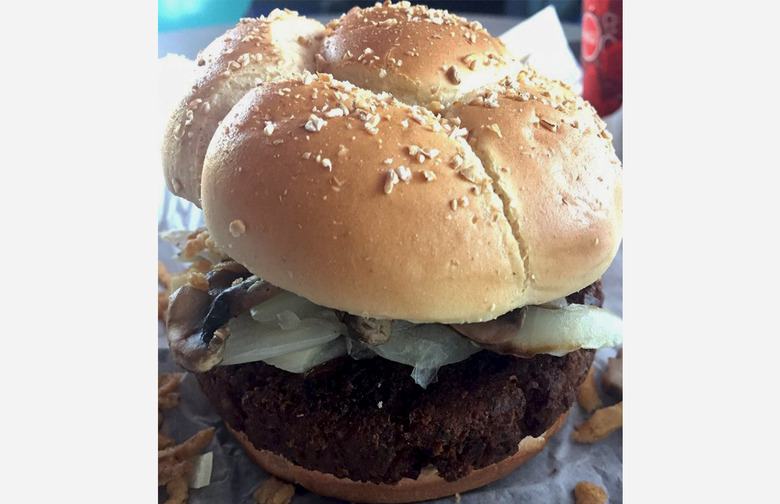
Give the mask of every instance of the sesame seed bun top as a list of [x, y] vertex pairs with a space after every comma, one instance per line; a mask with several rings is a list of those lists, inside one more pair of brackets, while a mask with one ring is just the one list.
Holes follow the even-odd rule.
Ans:
[[165, 135], [163, 153], [163, 167], [169, 191], [200, 206], [200, 182], [203, 160], [209, 143], [219, 123], [231, 108], [247, 91], [261, 83], [277, 77], [300, 74], [304, 69], [314, 70], [314, 53], [320, 47], [317, 38], [321, 36], [324, 28], [319, 22], [303, 17], [292, 11], [275, 9], [267, 18], [245, 19], [214, 41], [198, 55], [196, 72], [193, 76], [193, 85], [170, 118]]
[[466, 103], [458, 103], [446, 112], [445, 116], [462, 121], [460, 125], [469, 131], [469, 143], [494, 181], [494, 188], [501, 197], [524, 260], [524, 269], [529, 273], [528, 288], [537, 302], [543, 302], [563, 293], [570, 293], [597, 280], [607, 268], [617, 252], [622, 237], [622, 167], [616, 155], [605, 125], [592, 106], [561, 82], [549, 80], [526, 67], [514, 77], [482, 90]]
[[[593, 108], [560, 82], [551, 81], [513, 60], [502, 44], [479, 27], [447, 13], [401, 3], [354, 10], [325, 27], [289, 12], [278, 11], [267, 19], [245, 21], [213, 43], [202, 55], [195, 85], [171, 120], [164, 150], [166, 178], [170, 189], [201, 206], [213, 239], [229, 255], [269, 282], [323, 305], [358, 315], [423, 322], [462, 323], [490, 320], [522, 305], [546, 303], [575, 292], [602, 276], [617, 251], [622, 233], [622, 170], [605, 127]], [[306, 38], [280, 27], [308, 29]], [[315, 66], [333, 73], [308, 73]]]
[[370, 317], [443, 322], [470, 321], [493, 318], [522, 303], [522, 262], [499, 198], [493, 192], [480, 162], [460, 135], [466, 132], [442, 123], [425, 108], [406, 106], [387, 95], [379, 96], [322, 74], [283, 80], [252, 90], [236, 105], [215, 134], [205, 160], [203, 176], [203, 206], [205, 221], [214, 239], [231, 256], [264, 279], [322, 305]]
[[377, 92], [388, 91], [398, 99], [409, 104], [427, 105], [434, 101], [446, 106], [465, 94], [481, 86], [496, 82], [516, 70], [517, 65], [503, 43], [486, 32], [478, 22], [471, 22], [442, 10], [402, 2], [395, 4], [386, 3], [365, 9], [354, 8], [340, 18], [328, 24], [317, 66], [318, 71], [330, 73], [337, 78]]

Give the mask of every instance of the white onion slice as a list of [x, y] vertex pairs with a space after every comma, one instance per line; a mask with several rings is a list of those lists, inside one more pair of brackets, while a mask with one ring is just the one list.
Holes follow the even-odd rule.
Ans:
[[293, 312], [300, 319], [309, 318], [317, 315], [323, 310], [322, 306], [317, 305], [306, 299], [286, 291], [283, 291], [265, 302], [251, 308], [250, 310], [252, 318], [259, 322], [278, 322], [277, 315], [285, 311]]
[[560, 356], [582, 348], [588, 349], [607, 348], [618, 346], [622, 343], [622, 319], [605, 309], [586, 305], [573, 304], [564, 308], [552, 309], [535, 306], [528, 306], [526, 315], [521, 328], [517, 335], [510, 341], [497, 345], [485, 347], [496, 352], [521, 356], [530, 356], [543, 353]]
[[327, 343], [307, 349], [289, 353], [267, 359], [264, 362], [289, 372], [294, 373], [303, 373], [308, 371], [317, 365], [347, 354], [347, 346], [345, 341], [346, 337], [341, 337]]
[[[373, 346], [341, 336], [347, 334], [346, 326], [337, 318], [334, 312], [289, 292], [283, 292], [229, 322], [231, 334], [226, 343], [225, 355], [222, 364], [227, 365], [261, 360], [290, 372], [299, 373], [305, 372], [317, 365], [348, 353], [356, 359], [377, 356], [411, 366], [411, 375], [415, 382], [424, 388], [435, 381], [439, 367], [461, 361], [483, 349], [447, 325], [437, 324], [414, 324], [404, 321], [394, 321], [390, 340], [383, 345]], [[513, 339], [500, 345], [483, 347], [495, 352], [526, 357], [544, 353], [559, 356], [583, 348], [601, 348], [618, 346], [622, 341], [622, 319], [606, 310], [586, 305], [569, 305], [558, 308], [529, 306], [521, 329]]]
[[207, 452], [207, 453], [195, 456], [192, 460], [192, 471], [189, 480], [189, 487], [195, 489], [201, 488], [209, 485], [211, 481], [212, 468], [213, 464], [213, 452]]
[[289, 310], [285, 310], [277, 315], [278, 322], [281, 329], [285, 330], [289, 330], [294, 329], [300, 325], [301, 320], [296, 314]]
[[331, 341], [346, 333], [346, 328], [341, 324], [328, 320], [313, 318], [302, 319], [294, 329], [287, 330], [281, 329], [277, 323], [259, 323], [252, 319], [248, 312], [229, 321], [230, 335], [226, 342], [224, 358], [221, 364], [229, 365], [268, 359], [281, 355], [314, 347]]
[[370, 346], [360, 342], [353, 346], [353, 351], [363, 355], [367, 349], [386, 359], [413, 367], [411, 375], [417, 384], [425, 388], [431, 383], [435, 381], [438, 369], [442, 366], [464, 360], [482, 349], [448, 326], [439, 324], [414, 324], [404, 321], [395, 321], [392, 327], [391, 338], [387, 343], [376, 346]]

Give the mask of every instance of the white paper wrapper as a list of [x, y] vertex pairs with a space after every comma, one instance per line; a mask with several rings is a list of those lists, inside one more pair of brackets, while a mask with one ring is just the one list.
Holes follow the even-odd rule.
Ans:
[[567, 41], [556, 10], [553, 6], [548, 6], [523, 22], [510, 29], [499, 37], [510, 50], [519, 58], [524, 59], [525, 63], [531, 66], [541, 74], [553, 79], [558, 79], [570, 85], [577, 93], [581, 92], [582, 71], [577, 58], [572, 52]]
[[[593, 444], [579, 444], [570, 440], [574, 425], [583, 422], [588, 416], [575, 404], [565, 425], [549, 443], [544, 451], [503, 479], [487, 486], [462, 495], [461, 502], [467, 504], [490, 502], [500, 504], [518, 503], [573, 502], [573, 489], [577, 482], [587, 480], [606, 488], [611, 503], [622, 502], [622, 431], [615, 432], [605, 439]], [[214, 441], [203, 452], [213, 451], [213, 466], [211, 484], [199, 489], [191, 489], [189, 502], [193, 504], [220, 502], [253, 503], [252, 494], [269, 475], [254, 464], [233, 439], [200, 390], [194, 376], [187, 373], [179, 386], [182, 399], [180, 406], [164, 412], [163, 432], [181, 442], [201, 428], [216, 426]], [[501, 38], [518, 57], [530, 55], [528, 63], [544, 74], [567, 82], [577, 90], [581, 89], [581, 70], [568, 46], [555, 10], [551, 6], [508, 31]], [[190, 203], [172, 196], [165, 188], [161, 178], [161, 195], [158, 218], [158, 231], [173, 229], [193, 229], [203, 223], [200, 210]], [[168, 57], [160, 59], [160, 115], [163, 121], [188, 84], [182, 77], [193, 63], [179, 57]], [[622, 316], [622, 249], [602, 280], [606, 298], [605, 307]], [[163, 323], [159, 327], [159, 372], [180, 371], [172, 361], [167, 345]], [[319, 504], [340, 502], [310, 493], [297, 486], [293, 504]], [[158, 258], [175, 272], [182, 267], [173, 261], [175, 250], [168, 244], [158, 239]], [[613, 348], [597, 351], [595, 364], [597, 377], [605, 367], [607, 359], [616, 353]], [[455, 499], [450, 497], [430, 502], [451, 504]], [[161, 487], [158, 501], [165, 502], [165, 492]], [[612, 130], [613, 135], [623, 134]]]

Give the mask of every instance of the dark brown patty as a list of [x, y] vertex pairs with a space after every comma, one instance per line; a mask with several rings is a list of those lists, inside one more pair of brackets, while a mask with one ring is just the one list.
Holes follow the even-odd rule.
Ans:
[[405, 477], [416, 478], [423, 467], [432, 464], [446, 480], [453, 481], [474, 469], [487, 466], [514, 454], [521, 439], [542, 434], [570, 407], [594, 357], [594, 350], [580, 350], [561, 357], [542, 355], [525, 359], [482, 351], [461, 362], [440, 368], [437, 382], [424, 389], [415, 384], [410, 375], [411, 367], [378, 358], [360, 360], [344, 357], [326, 363], [305, 374], [292, 374], [261, 362], [219, 367], [197, 376], [202, 388], [216, 410], [231, 427], [246, 434], [256, 448], [272, 451], [303, 467], [359, 481], [394, 483]]

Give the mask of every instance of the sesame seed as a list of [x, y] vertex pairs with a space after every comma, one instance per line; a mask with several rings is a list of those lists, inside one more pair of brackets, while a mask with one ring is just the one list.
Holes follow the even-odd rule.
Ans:
[[427, 182], [431, 182], [437, 178], [435, 173], [432, 171], [428, 170], [424, 170], [423, 172], [423, 176], [424, 176]]
[[465, 128], [463, 128], [456, 126], [449, 135], [449, 138], [453, 138], [466, 136], [468, 134], [468, 130]]
[[327, 171], [332, 171], [332, 165], [331, 161], [327, 158], [323, 158], [321, 162], [322, 166], [323, 166], [329, 170]]
[[384, 192], [387, 194], [391, 194], [393, 187], [399, 183], [399, 177], [393, 169], [390, 169], [387, 174], [384, 186]]
[[310, 132], [317, 132], [321, 131], [322, 127], [327, 124], [327, 121], [311, 113], [308, 120], [304, 126], [305, 129]]
[[470, 182], [475, 183], [475, 185], [478, 181], [477, 170], [474, 166], [470, 166], [465, 168], [458, 170], [458, 174]]
[[543, 127], [550, 131], [555, 132], [557, 131], [558, 125], [543, 118], [540, 118], [540, 122]]
[[502, 134], [499, 127], [496, 123], [493, 123], [487, 126], [488, 128], [489, 129], [494, 132], [500, 137], [498, 138], [503, 138]]
[[463, 164], [464, 160], [461, 156], [456, 154], [453, 158], [452, 165], [452, 167], [456, 169], [460, 168]]
[[491, 95], [487, 97], [484, 101], [484, 107], [489, 108], [497, 108], [499, 107], [498, 96], [497, 94], [491, 94]]
[[468, 66], [470, 70], [474, 70], [477, 62], [477, 55], [472, 53], [467, 55], [462, 58], [462, 61]]
[[402, 165], [397, 168], [400, 180], [404, 181], [404, 182], [408, 183], [411, 179], [412, 174], [410, 169]]
[[246, 226], [242, 220], [237, 219], [232, 221], [229, 225], [229, 231], [233, 237], [238, 237], [244, 234], [246, 230]]
[[271, 121], [265, 121], [265, 126], [263, 131], [266, 136], [271, 136], [275, 129], [275, 124]]
[[459, 73], [456, 67], [455, 66], [451, 66], [447, 69], [446, 74], [447, 78], [454, 84], [456, 84], [456, 85], [461, 83], [461, 78]]

